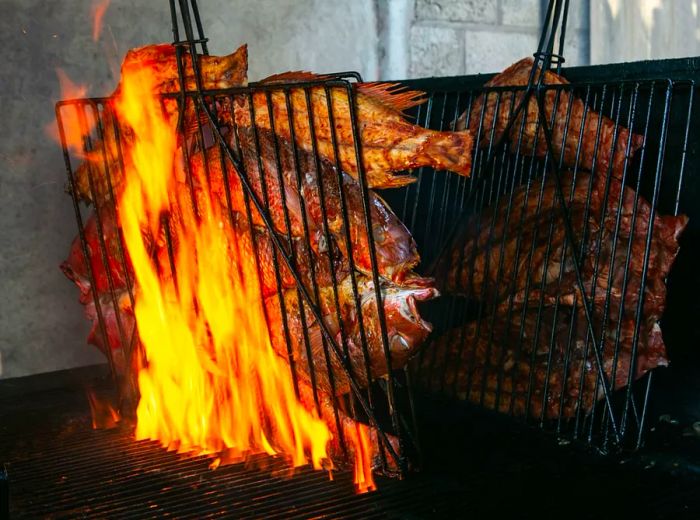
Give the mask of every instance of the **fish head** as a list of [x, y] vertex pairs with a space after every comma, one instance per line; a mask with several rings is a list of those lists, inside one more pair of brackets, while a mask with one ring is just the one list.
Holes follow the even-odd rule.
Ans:
[[[370, 194], [372, 206], [372, 237], [374, 244], [378, 267], [381, 275], [390, 279], [397, 284], [404, 285], [403, 280], [420, 261], [417, 245], [406, 227], [391, 210], [384, 200], [375, 193]], [[362, 222], [358, 220], [358, 228], [362, 228]], [[362, 214], [358, 212], [356, 218], [361, 219]], [[369, 257], [366, 262], [369, 264]]]
[[433, 285], [418, 286], [402, 287], [392, 286], [383, 290], [384, 306], [387, 329], [387, 335], [394, 362], [399, 364], [403, 362], [402, 358], [412, 355], [425, 340], [432, 329], [432, 325], [421, 317], [418, 307], [418, 302], [428, 301], [439, 296], [438, 290]]

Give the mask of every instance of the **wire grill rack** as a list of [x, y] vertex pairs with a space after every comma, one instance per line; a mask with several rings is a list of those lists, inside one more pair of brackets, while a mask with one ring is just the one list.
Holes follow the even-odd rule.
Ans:
[[[506, 339], [512, 350], [495, 340], [494, 324], [503, 318], [502, 302], [472, 294], [467, 298], [444, 298], [433, 306], [436, 339], [425, 345], [411, 369], [391, 370], [382, 379], [372, 378], [365, 327], [360, 325], [363, 375], [348, 362], [347, 337], [335, 337], [323, 324], [315, 276], [305, 282], [300, 260], [291, 246], [288, 208], [283, 202], [285, 229], [281, 233], [271, 211], [268, 185], [283, 184], [282, 179], [250, 179], [235, 129], [229, 133], [219, 122], [237, 102], [248, 103], [251, 122], [256, 120], [253, 95], [284, 95], [291, 118], [291, 90], [303, 90], [308, 100], [312, 89], [323, 89], [330, 108], [332, 92], [342, 91], [348, 105], [354, 110], [353, 84], [362, 80], [355, 72], [327, 75], [324, 80], [204, 91], [197, 67], [196, 54], [208, 54], [196, 2], [170, 1], [182, 92], [163, 98], [178, 101], [181, 114], [196, 113], [197, 126], [191, 135], [181, 126], [184, 141], [192, 143], [188, 153], [217, 148], [225, 180], [236, 174], [245, 199], [244, 222], [260, 220], [272, 243], [273, 273], [279, 288], [282, 277], [292, 276], [299, 301], [322, 330], [324, 355], [330, 387], [335, 388], [333, 362], [351, 389], [350, 395], [329, 398], [338, 430], [345, 413], [370, 424], [378, 434], [385, 471], [404, 473], [419, 451], [412, 390], [414, 377], [422, 391], [446, 393], [524, 419], [567, 439], [572, 438], [607, 449], [626, 446], [636, 448], [642, 444], [653, 373], [635, 382], [639, 339], [644, 336], [643, 306], [654, 224], [644, 227], [642, 258], [631, 259], [632, 244], [620, 237], [621, 221], [640, 221], [643, 208], [652, 224], [656, 215], [693, 214], [685, 174], [695, 163], [693, 121], [697, 118], [694, 100], [696, 89], [693, 75], [645, 72], [625, 79], [595, 78], [595, 68], [566, 71], [570, 84], [546, 85], [536, 69], [561, 71], [568, 1], [551, 0], [527, 86], [483, 88], [486, 77], [420, 80], [404, 84], [428, 91], [428, 101], [412, 113], [419, 125], [435, 129], [453, 129], [462, 113], [470, 114], [480, 95], [507, 107], [510, 122], [502, 137], [475, 149], [472, 178], [467, 179], [423, 169], [417, 171], [418, 181], [405, 189], [382, 193], [417, 241], [424, 262], [437, 277], [441, 259], [471, 225], [471, 232], [487, 237], [485, 251], [503, 250], [506, 238], [516, 244], [518, 258], [531, 259], [535, 251], [521, 226], [496, 240], [494, 231], [516, 211], [514, 200], [534, 202], [536, 218], [542, 219], [536, 233], [545, 250], [545, 265], [571, 265], [573, 280], [566, 281], [584, 297], [570, 305], [560, 301], [517, 307], [508, 291], [504, 313], [517, 330]], [[548, 99], [556, 104], [566, 95], [583, 100], [586, 114], [597, 112], [644, 138], [638, 153], [625, 159], [619, 181], [632, 190], [631, 215], [623, 214], [622, 203], [609, 218], [615, 225], [611, 235], [579, 230], [572, 206], [572, 186], [593, 176], [575, 167], [569, 172], [552, 148], [553, 122], [546, 119]], [[123, 157], [112, 163], [103, 157], [109, 195], [103, 207], [96, 207], [97, 247], [90, 249], [85, 232], [88, 214], [76, 194], [75, 160], [64, 141], [64, 152], [84, 258], [109, 266], [109, 243], [104, 238], [103, 214], [115, 214], [113, 181], [123, 170]], [[382, 304], [381, 281], [372, 235], [371, 195], [363, 172], [357, 120], [351, 117], [363, 233], [369, 248], [370, 272], [385, 364], [392, 367], [390, 342]], [[56, 106], [60, 128], [64, 110], [75, 110], [85, 130], [96, 123], [84, 142], [83, 153], [92, 152], [110, 130], [120, 137], [108, 98], [62, 101]], [[603, 298], [586, 288], [583, 270], [590, 249], [596, 274], [607, 265], [610, 274], [622, 258], [624, 280], [632, 280], [632, 265], [641, 270], [637, 298], [628, 302], [613, 301], [609, 282]], [[123, 323], [116, 312], [117, 341], [123, 348], [106, 350], [127, 409], [138, 394], [128, 368], [138, 356], [138, 338], [133, 324]], [[534, 99], [547, 153], [535, 158], [517, 151], [510, 130]], [[94, 273], [90, 271], [95, 309], [105, 346], [111, 344], [106, 314], [118, 308], [118, 283], [107, 268], [108, 299], [99, 297]], [[468, 323], [476, 333], [447, 336], [458, 346], [452, 365], [438, 363], [438, 336]], [[328, 161], [337, 173], [346, 252], [353, 250], [338, 148], [334, 139], [334, 156]], [[321, 408], [321, 391], [313, 366], [298, 367], [298, 360], [289, 360], [298, 392], [301, 369], [309, 379], [316, 405]], [[540, 363], [541, 372], [532, 369], [516, 393], [514, 371], [504, 363], [512, 353], [514, 366]], [[193, 65], [197, 88], [186, 92], [184, 70], [187, 54]], [[134, 299], [120, 239], [116, 252], [126, 276], [125, 285], [132, 306]], [[500, 262], [491, 288], [506, 286], [507, 262]], [[631, 313], [633, 324], [624, 326], [631, 339], [627, 348], [620, 334], [625, 306]], [[611, 189], [610, 177], [603, 175], [603, 208], [618, 194]], [[363, 316], [356, 278], [351, 276], [356, 314]], [[89, 172], [89, 191], [95, 201], [100, 187], [93, 172]], [[612, 243], [613, 255], [605, 258], [595, 240]], [[486, 133], [483, 108], [476, 129], [477, 143]], [[260, 138], [253, 125], [252, 152], [260, 158]], [[588, 194], [578, 210], [593, 212], [590, 181]], [[321, 228], [329, 244], [327, 209], [322, 209]], [[524, 349], [523, 339], [534, 334], [539, 348]], [[565, 395], [574, 376], [579, 378], [578, 391]], [[272, 137], [273, 155], [279, 162], [280, 150], [277, 138]], [[483, 338], [483, 356], [479, 362], [476, 339]], [[307, 252], [312, 250], [307, 226], [303, 238]], [[351, 274], [357, 271], [353, 254], [347, 255]], [[313, 128], [313, 113], [308, 101], [305, 114]], [[324, 160], [314, 148], [311, 160], [317, 165]], [[232, 201], [230, 182], [225, 181], [225, 199]], [[525, 277], [525, 287], [535, 287], [538, 281]], [[284, 336], [289, 344], [291, 333], [284, 319]], [[507, 379], [512, 379], [510, 398], [504, 390]], [[563, 326], [566, 334], [563, 343], [556, 333]], [[593, 391], [583, 391], [590, 374]], [[171, 264], [173, 246], [166, 232]], [[336, 309], [338, 280], [333, 280]], [[547, 185], [553, 188], [548, 199], [544, 196]], [[307, 173], [296, 168], [298, 180]], [[466, 390], [458, 387], [461, 373]], [[324, 186], [314, 186], [323, 198]], [[281, 288], [277, 296], [284, 312]], [[293, 154], [300, 153], [292, 139]], [[310, 339], [303, 338], [308, 353]]]

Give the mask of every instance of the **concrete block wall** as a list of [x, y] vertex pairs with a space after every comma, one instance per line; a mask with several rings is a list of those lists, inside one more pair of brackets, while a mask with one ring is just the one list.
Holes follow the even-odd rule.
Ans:
[[[7, 51], [0, 72], [0, 110], [4, 122], [0, 127], [0, 289], [0, 377], [11, 377], [99, 362], [105, 359], [85, 342], [89, 327], [77, 299], [78, 291], [57, 268], [65, 257], [76, 231], [70, 200], [64, 193], [65, 172], [60, 148], [45, 135], [44, 127], [54, 119], [54, 102], [61, 97], [54, 69], [61, 68], [75, 81], [90, 86], [89, 95], [107, 95], [117, 83], [115, 72], [124, 53], [131, 47], [172, 40], [167, 1], [112, 0], [105, 16], [102, 37], [96, 42], [92, 40], [91, 0], [0, 0], [0, 46]], [[320, 71], [359, 70], [367, 80], [494, 72], [535, 50], [541, 17], [541, 0], [260, 0], [209, 0], [199, 3], [212, 54], [227, 53], [245, 41], [249, 44], [251, 80], [276, 72], [301, 69]], [[573, 49], [584, 49], [588, 0], [570, 0], [580, 8], [571, 15], [581, 40]]]
[[[414, 14], [410, 29], [410, 56], [408, 73], [409, 77], [446, 76], [492, 72], [501, 70], [522, 57], [529, 56], [536, 50], [542, 25], [542, 16], [548, 2], [541, 0], [416, 0]], [[571, 0], [570, 11], [565, 50], [567, 65], [588, 64], [588, 0]]]
[[[115, 88], [120, 60], [129, 48], [147, 44], [173, 41], [167, 0], [112, 0], [104, 18], [104, 28], [99, 41], [92, 41], [92, 0], [0, 0], [0, 45], [5, 51], [3, 65], [0, 69], [0, 112], [4, 118], [0, 128], [0, 339], [0, 379], [106, 361], [95, 348], [86, 344], [89, 326], [78, 300], [78, 289], [58, 270], [77, 231], [70, 199], [64, 192], [66, 174], [60, 147], [45, 135], [44, 127], [54, 119], [54, 103], [61, 97], [55, 70], [60, 67], [77, 83], [89, 85], [88, 95], [107, 95]], [[370, 81], [378, 76], [376, 0], [356, 0], [340, 3], [323, 0], [209, 0], [198, 2], [212, 54], [228, 53], [244, 42], [249, 43], [250, 79], [258, 79], [275, 72], [304, 69], [319, 71], [358, 70]]]

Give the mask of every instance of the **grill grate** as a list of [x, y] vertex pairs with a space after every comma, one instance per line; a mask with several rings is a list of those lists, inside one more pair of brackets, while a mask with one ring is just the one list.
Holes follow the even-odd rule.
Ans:
[[[152, 441], [134, 441], [129, 429], [91, 430], [85, 388], [107, 392], [109, 380], [94, 381], [95, 372], [105, 372], [105, 367], [91, 367], [0, 382], [0, 462], [7, 465], [10, 496], [10, 518], [204, 518], [223, 517], [246, 518], [366, 518], [411, 519], [477, 517], [497, 513], [520, 517], [541, 516], [543, 504], [538, 499], [545, 488], [547, 509], [566, 511], [571, 518], [600, 518], [600, 508], [589, 504], [606, 504], [606, 514], [637, 514], [659, 518], [696, 518], [698, 510], [697, 475], [674, 476], [651, 469], [655, 459], [647, 460], [647, 469], [633, 463], [617, 464], [608, 459], [551, 447], [545, 441], [477, 417], [453, 417], [448, 423], [435, 402], [435, 423], [423, 425], [432, 430], [437, 442], [427, 445], [426, 469], [402, 481], [378, 477], [378, 491], [362, 495], [352, 494], [351, 474], [337, 471], [332, 482], [326, 474], [301, 467], [293, 478], [285, 478], [286, 467], [277, 459], [257, 457], [268, 466], [224, 465], [210, 471], [211, 456], [186, 457], [165, 450]], [[477, 451], [464, 446], [481, 446]]]

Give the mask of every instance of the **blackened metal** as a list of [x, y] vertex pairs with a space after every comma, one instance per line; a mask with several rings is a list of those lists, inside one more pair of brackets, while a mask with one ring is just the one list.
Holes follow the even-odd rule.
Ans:
[[[582, 295], [582, 305], [585, 315], [595, 358], [600, 378], [603, 382], [602, 386], [606, 408], [610, 416], [611, 425], [616, 442], [619, 442], [619, 434], [611, 401], [607, 378], [604, 370], [602, 354], [598, 345], [593, 326], [591, 305], [585, 294], [585, 287], [579, 263], [574, 254], [573, 265], [577, 283]], [[578, 249], [578, 244], [575, 237], [568, 208], [566, 206], [566, 198], [564, 194], [561, 179], [561, 172], [555, 161], [550, 161], [556, 181], [555, 185], [560, 204], [560, 209], [564, 217], [565, 231], [574, 251]], [[539, 91], [537, 98], [539, 114], [543, 122], [542, 127], [544, 131], [550, 157], [555, 155], [552, 144], [553, 140], [550, 127], [546, 120], [544, 91]]]
[[[85, 229], [82, 216], [79, 205], [78, 195], [73, 171], [71, 167], [71, 163], [61, 112], [64, 106], [69, 106], [73, 107], [77, 115], [82, 108], [80, 104], [73, 102], [58, 102], [55, 109], [60, 139], [62, 146], [70, 190], [74, 208], [82, 250], [87, 272], [91, 282], [91, 293], [94, 301], [100, 329], [105, 345], [109, 345], [107, 332], [104, 318], [98, 296], [94, 273], [92, 269], [91, 257], [85, 234]], [[106, 354], [110, 367], [112, 376], [115, 382], [117, 381], [117, 371], [115, 367], [112, 350], [108, 348]]]
[[0, 518], [5, 518], [9, 519], [9, 492], [10, 492], [8, 475], [7, 468], [4, 463], [3, 466], [0, 470]]

